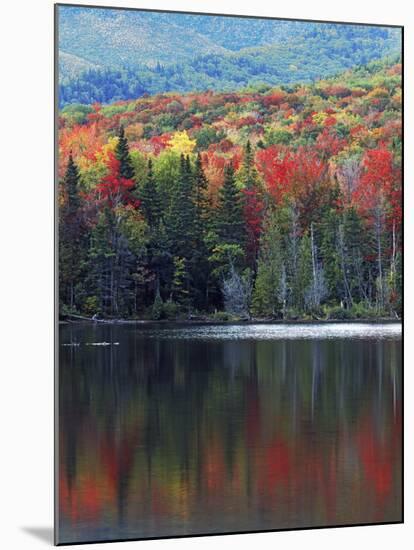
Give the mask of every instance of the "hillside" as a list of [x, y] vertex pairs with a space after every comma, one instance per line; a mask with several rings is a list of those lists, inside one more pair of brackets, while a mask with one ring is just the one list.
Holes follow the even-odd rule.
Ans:
[[190, 315], [209, 315], [217, 318], [340, 318], [396, 316], [401, 310], [401, 66], [389, 60], [376, 62], [315, 83], [273, 88], [263, 86], [238, 92], [216, 93], [163, 94], [107, 105], [65, 105], [59, 118], [59, 155], [61, 226], [61, 311], [117, 317], [148, 318], [178, 318]]
[[[236, 90], [248, 85], [260, 82], [277, 85], [318, 80], [390, 54], [399, 53], [401, 49], [401, 30], [387, 27], [329, 24], [315, 24], [307, 22], [206, 16], [133, 11], [127, 12], [110, 10], [61, 7], [59, 39], [60, 62], [60, 105], [78, 102], [86, 103], [107, 102], [135, 98], [146, 93], [152, 94], [169, 91]], [[70, 55], [70, 63], [65, 62]]]
[[195, 53], [225, 53], [227, 50], [207, 37], [190, 28], [185, 29], [175, 24], [168, 18], [161, 17], [157, 14], [135, 11], [128, 11], [63, 7], [60, 10], [59, 39], [59, 49], [90, 63], [97, 64], [109, 68], [136, 67], [142, 64], [154, 65], [158, 62], [165, 63], [175, 63], [178, 57], [183, 61], [194, 57]]

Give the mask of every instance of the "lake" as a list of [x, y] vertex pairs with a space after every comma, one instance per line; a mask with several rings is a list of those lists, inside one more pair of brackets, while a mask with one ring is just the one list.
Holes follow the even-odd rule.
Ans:
[[389, 522], [401, 521], [402, 379], [401, 324], [198, 325], [138, 324], [119, 325], [79, 323], [60, 326], [59, 471], [59, 543], [306, 527]]

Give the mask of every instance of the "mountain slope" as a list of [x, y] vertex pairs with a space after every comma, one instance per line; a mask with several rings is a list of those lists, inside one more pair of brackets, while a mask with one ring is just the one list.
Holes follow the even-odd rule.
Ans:
[[186, 92], [193, 90], [234, 90], [259, 83], [277, 85], [314, 81], [398, 52], [401, 48], [401, 30], [395, 28], [358, 25], [312, 23], [308, 22], [151, 12], [76, 8], [78, 7], [59, 7], [60, 89], [60, 106], [70, 103], [111, 102], [143, 95], [169, 91]]
[[134, 11], [128, 12], [116, 10], [88, 10], [80, 8], [60, 8], [59, 39], [59, 48], [65, 52], [72, 54], [90, 63], [97, 64], [107, 67], [133, 67], [143, 63], [153, 65], [158, 62], [165, 63], [175, 61], [178, 55], [181, 61], [193, 58], [194, 52], [215, 53], [225, 53], [226, 49], [213, 42], [208, 38], [190, 29], [183, 30], [172, 23], [161, 19], [154, 21], [148, 18], [146, 13]]
[[95, 64], [73, 54], [68, 53], [62, 50], [59, 53], [59, 74], [64, 75], [68, 78], [75, 78], [79, 73], [83, 73], [87, 71], [94, 70], [98, 70], [102, 67], [98, 64]]
[[61, 6], [59, 10], [59, 48], [63, 51], [95, 64], [110, 68], [135, 67], [145, 64], [154, 65], [158, 63], [167, 64], [181, 63], [206, 54], [224, 54], [238, 51], [247, 48], [289, 43], [293, 45], [314, 39], [328, 41], [335, 47], [344, 47], [345, 42], [360, 45], [367, 40], [366, 47], [399, 47], [399, 30], [387, 27], [380, 27], [294, 21], [167, 13], [92, 8], [88, 9], [75, 7]]

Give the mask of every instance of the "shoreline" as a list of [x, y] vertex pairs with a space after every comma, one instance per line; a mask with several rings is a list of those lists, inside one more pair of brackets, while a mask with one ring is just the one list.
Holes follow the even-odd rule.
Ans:
[[88, 318], [58, 319], [58, 325], [85, 324], [93, 324], [100, 325], [104, 324], [113, 325], [128, 325], [147, 326], [154, 325], [158, 326], [169, 325], [186, 326], [235, 325], [243, 326], [244, 325], [307, 325], [311, 324], [315, 325], [320, 324], [354, 324], [358, 323], [365, 324], [403, 324], [403, 319], [385, 318], [339, 319], [312, 319], [284, 320], [278, 319], [274, 320], [266, 319], [234, 320], [225, 321], [221, 320], [203, 319], [184, 319], [180, 320], [164, 319], [160, 320], [136, 319], [94, 319]]

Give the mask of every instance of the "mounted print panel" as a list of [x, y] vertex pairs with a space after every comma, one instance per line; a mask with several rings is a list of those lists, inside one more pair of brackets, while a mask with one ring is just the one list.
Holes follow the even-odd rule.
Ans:
[[62, 5], [56, 5], [56, 171], [58, 318], [56, 381], [56, 544], [61, 544], [402, 522], [402, 27]]

